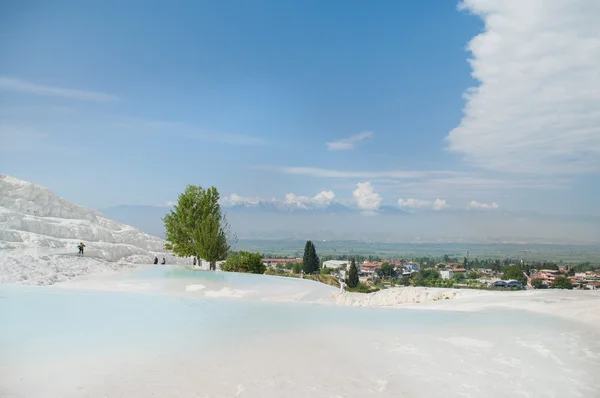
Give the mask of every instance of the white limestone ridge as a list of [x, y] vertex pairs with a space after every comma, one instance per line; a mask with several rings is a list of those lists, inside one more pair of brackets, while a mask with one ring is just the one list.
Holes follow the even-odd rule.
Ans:
[[[0, 175], [0, 282], [12, 282], [38, 284], [49, 284], [92, 272], [97, 272], [107, 269], [116, 269], [141, 263], [151, 263], [155, 255], [166, 258], [169, 263], [175, 262], [174, 257], [164, 251], [164, 240], [144, 233], [132, 227], [112, 221], [100, 213], [72, 203], [60, 197], [46, 188], [5, 175]], [[77, 256], [77, 246], [81, 241], [86, 245], [86, 250], [83, 258]]]

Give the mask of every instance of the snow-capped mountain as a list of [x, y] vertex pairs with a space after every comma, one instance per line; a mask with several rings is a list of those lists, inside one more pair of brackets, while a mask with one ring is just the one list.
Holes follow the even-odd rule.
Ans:
[[286, 213], [351, 213], [356, 211], [356, 210], [348, 206], [335, 202], [325, 205], [317, 205], [309, 203], [276, 201], [259, 201], [257, 202], [243, 202], [232, 204], [225, 204], [222, 209], [228, 212], [263, 212]]
[[[0, 175], [0, 267], [0, 282], [13, 282], [45, 284], [67, 279], [82, 274], [139, 263], [150, 263], [156, 255], [164, 257], [171, 263], [177, 261], [164, 250], [164, 241], [130, 226], [113, 221], [100, 213], [69, 202], [46, 188], [5, 175]], [[81, 241], [87, 246], [84, 258], [77, 257], [77, 246]]]

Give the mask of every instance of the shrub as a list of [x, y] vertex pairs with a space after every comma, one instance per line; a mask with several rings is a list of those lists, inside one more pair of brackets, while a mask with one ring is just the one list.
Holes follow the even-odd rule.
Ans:
[[567, 277], [561, 276], [556, 278], [555, 278], [551, 285], [553, 288], [562, 289], [572, 289], [573, 287], [571, 281]]
[[320, 269], [319, 274], [322, 275], [330, 275], [332, 271], [332, 269], [325, 267], [324, 267]]
[[223, 271], [236, 272], [240, 272], [262, 274], [266, 272], [266, 267], [262, 261], [261, 253], [253, 253], [242, 251], [240, 251], [228, 257], [225, 263], [220, 266]]

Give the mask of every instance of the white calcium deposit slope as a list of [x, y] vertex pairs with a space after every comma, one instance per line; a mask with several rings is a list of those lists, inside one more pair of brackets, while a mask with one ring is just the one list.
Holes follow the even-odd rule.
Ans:
[[[32, 284], [50, 284], [77, 276], [109, 269], [117, 269], [139, 263], [150, 263], [155, 255], [166, 258], [170, 264], [176, 260], [164, 251], [164, 240], [146, 234], [132, 227], [112, 221], [100, 213], [69, 202], [46, 188], [5, 175], [0, 175], [0, 282], [14, 282]], [[77, 257], [77, 245], [83, 241], [87, 247], [84, 259]]]

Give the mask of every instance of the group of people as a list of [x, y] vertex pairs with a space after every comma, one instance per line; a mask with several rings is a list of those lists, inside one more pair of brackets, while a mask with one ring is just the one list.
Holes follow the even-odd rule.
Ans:
[[[84, 254], [84, 249], [86, 246], [83, 242], [79, 242], [81, 243], [77, 246], [78, 250], [78, 254], [79, 256], [83, 256]], [[154, 264], [158, 264], [159, 260], [157, 256], [155, 256], [154, 263]], [[166, 261], [164, 257], [163, 256], [161, 264], [164, 265], [166, 264]], [[196, 265], [196, 260], [194, 257], [194, 265]]]

